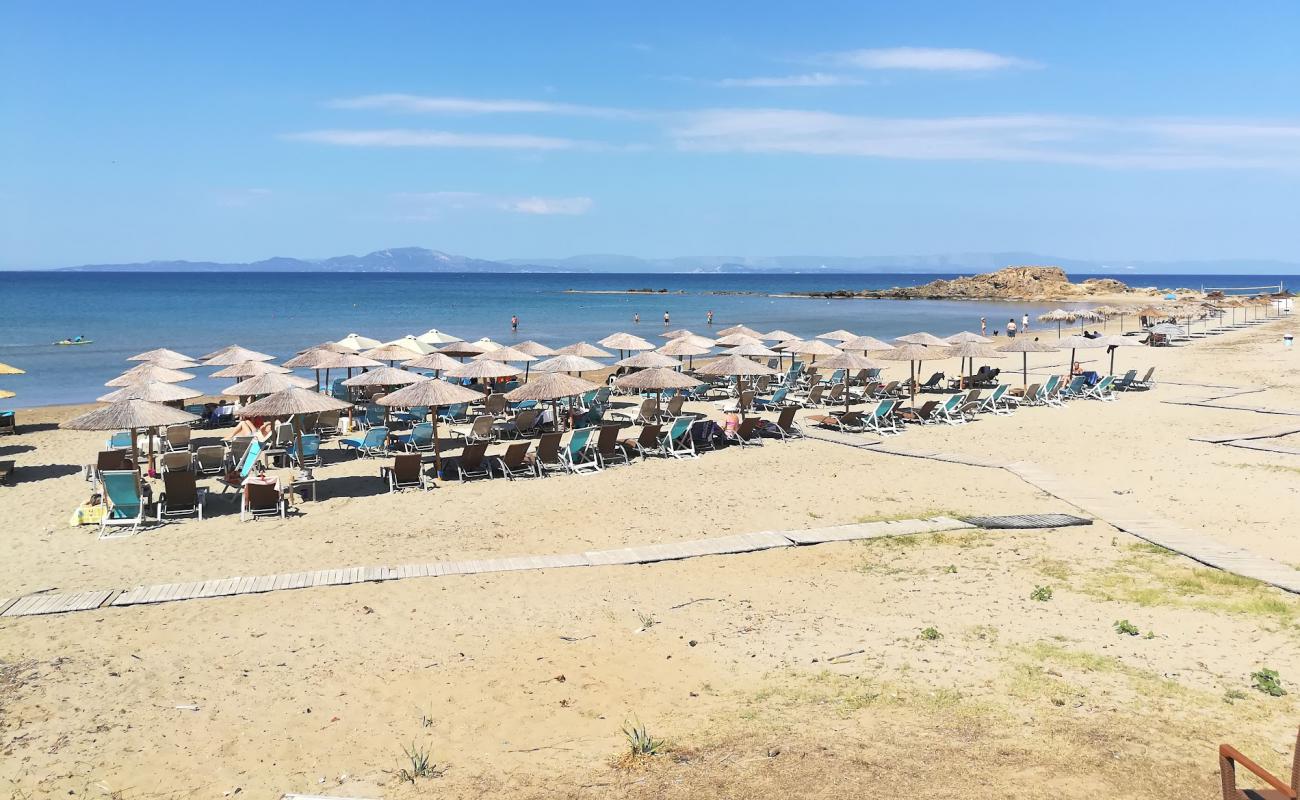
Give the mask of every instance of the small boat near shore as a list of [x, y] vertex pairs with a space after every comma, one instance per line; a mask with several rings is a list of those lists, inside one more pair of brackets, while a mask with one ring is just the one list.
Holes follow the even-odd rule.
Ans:
[[77, 340], [65, 339], [53, 343], [54, 345], [61, 346], [66, 346], [85, 345], [92, 344], [94, 340]]

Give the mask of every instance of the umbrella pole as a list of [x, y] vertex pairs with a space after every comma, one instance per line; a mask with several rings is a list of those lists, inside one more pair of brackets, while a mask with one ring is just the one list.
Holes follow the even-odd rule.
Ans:
[[916, 387], [915, 381], [917, 361], [909, 361], [910, 369], [910, 389], [911, 405], [914, 411], [915, 407]]
[[442, 467], [438, 431], [438, 406], [432, 407], [433, 417], [433, 441], [435, 456], [435, 474], [440, 480], [442, 477]]
[[138, 470], [140, 465], [139, 464], [137, 444], [137, 428], [130, 428], [131, 450], [131, 459], [134, 468]]
[[153, 429], [151, 428], [146, 430], [146, 434], [149, 438], [148, 448], [149, 452], [148, 473], [152, 476], [155, 472], [154, 438]]
[[1027, 351], [1022, 354], [1022, 387], [1027, 387]]

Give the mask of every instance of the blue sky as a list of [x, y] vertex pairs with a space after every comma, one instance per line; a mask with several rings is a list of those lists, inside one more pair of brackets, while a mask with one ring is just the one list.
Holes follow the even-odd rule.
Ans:
[[1019, 250], [1090, 259], [1300, 258], [1296, 197], [1300, 172], [1300, 3], [1253, 3], [655, 2], [86, 4], [15, 2], [0, 7], [0, 266], [14, 268], [157, 259], [251, 260], [276, 255], [318, 257], [413, 244], [494, 259], [606, 252], [648, 256], [801, 254], [870, 255]]

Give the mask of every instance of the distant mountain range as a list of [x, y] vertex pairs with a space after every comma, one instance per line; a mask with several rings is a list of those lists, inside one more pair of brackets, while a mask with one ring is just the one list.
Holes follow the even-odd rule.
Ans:
[[688, 256], [654, 259], [614, 254], [581, 255], [558, 259], [548, 258], [485, 260], [418, 247], [385, 249], [360, 256], [346, 255], [323, 259], [276, 257], [249, 263], [166, 261], [114, 264], [94, 264], [62, 268], [66, 271], [118, 272], [335, 272], [440, 273], [816, 273], [983, 273], [1011, 265], [1057, 265], [1072, 274], [1102, 274], [1122, 277], [1126, 274], [1246, 274], [1279, 275], [1300, 274], [1300, 263], [1257, 259], [1198, 261], [1091, 261], [1023, 252], [964, 253], [897, 256], [832, 256], [802, 255], [749, 257], [739, 256]]

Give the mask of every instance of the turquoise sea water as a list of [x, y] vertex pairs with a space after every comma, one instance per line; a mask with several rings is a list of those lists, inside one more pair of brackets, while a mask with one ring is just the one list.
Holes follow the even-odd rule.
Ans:
[[[533, 339], [552, 346], [599, 339], [615, 331], [628, 331], [655, 341], [664, 330], [662, 315], [668, 311], [673, 325], [707, 334], [706, 311], [714, 311], [714, 331], [740, 322], [763, 331], [781, 328], [807, 338], [839, 327], [884, 339], [921, 330], [941, 336], [978, 327], [981, 315], [994, 327], [1027, 312], [1032, 318], [1056, 305], [970, 301], [827, 300], [774, 298], [759, 294], [715, 295], [709, 291], [776, 293], [792, 291], [877, 288], [921, 283], [942, 276], [906, 274], [832, 275], [386, 274], [229, 274], [0, 272], [5, 285], [0, 323], [0, 361], [27, 369], [27, 375], [0, 377], [0, 387], [19, 393], [8, 405], [19, 407], [90, 401], [109, 390], [103, 384], [131, 365], [124, 360], [139, 351], [165, 346], [196, 357], [234, 342], [282, 358], [323, 340], [336, 340], [353, 331], [385, 341], [436, 327], [467, 339], [486, 336], [503, 343]], [[1181, 286], [1277, 284], [1278, 276], [1124, 276], [1133, 285]], [[632, 288], [669, 289], [667, 295], [575, 294], [565, 290], [620, 291]], [[213, 392], [232, 381], [207, 378], [203, 369], [200, 378], [186, 385]], [[55, 347], [52, 342], [79, 334], [95, 343], [80, 347]], [[513, 335], [508, 321], [513, 313], [520, 317], [520, 329]]]

